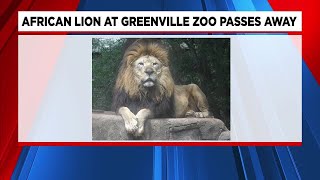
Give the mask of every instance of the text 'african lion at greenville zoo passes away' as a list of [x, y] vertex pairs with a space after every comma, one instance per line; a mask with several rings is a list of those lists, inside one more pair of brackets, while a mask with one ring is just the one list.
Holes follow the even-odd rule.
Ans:
[[112, 106], [114, 111], [121, 115], [124, 121], [127, 132], [135, 137], [139, 137], [143, 135], [144, 131], [144, 125], [146, 120], [152, 118], [175, 118], [191, 116], [194, 117], [208, 117], [210, 116], [208, 103], [205, 95], [198, 86], [194, 84], [184, 85], [175, 85], [169, 69], [168, 51], [162, 43], [151, 39], [139, 39], [129, 46], [125, 52], [122, 60], [115, 86]]

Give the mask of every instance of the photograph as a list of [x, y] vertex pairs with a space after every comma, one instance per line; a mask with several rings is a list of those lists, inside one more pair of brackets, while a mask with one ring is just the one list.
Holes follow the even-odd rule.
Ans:
[[103, 141], [126, 141], [130, 140], [157, 141], [205, 141], [230, 140], [230, 38], [118, 38], [92, 38], [92, 140]]

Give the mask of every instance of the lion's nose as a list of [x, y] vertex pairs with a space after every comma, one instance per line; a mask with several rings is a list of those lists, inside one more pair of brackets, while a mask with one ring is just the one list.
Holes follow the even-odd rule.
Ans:
[[150, 75], [155, 71], [151, 68], [147, 68], [145, 71], [146, 74]]

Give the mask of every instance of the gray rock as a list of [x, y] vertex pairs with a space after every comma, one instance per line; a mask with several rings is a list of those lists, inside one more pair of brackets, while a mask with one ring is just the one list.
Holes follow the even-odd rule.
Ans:
[[[145, 131], [144, 136], [139, 139], [146, 140], [230, 140], [230, 132], [221, 120], [214, 118], [165, 118], [163, 119], [150, 119], [146, 121], [145, 126]], [[121, 116], [117, 115], [113, 112], [107, 111], [94, 111], [92, 117], [92, 136], [93, 140], [124, 140], [135, 139], [130, 135], [128, 135], [125, 129], [123, 120], [122, 120]]]

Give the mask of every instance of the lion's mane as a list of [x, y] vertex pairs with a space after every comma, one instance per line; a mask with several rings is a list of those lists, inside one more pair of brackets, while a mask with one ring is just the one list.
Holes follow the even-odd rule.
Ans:
[[[141, 39], [136, 41], [130, 46], [126, 50], [123, 57], [117, 78], [114, 90], [112, 108], [116, 112], [120, 107], [125, 106], [129, 108], [133, 113], [137, 113], [141, 109], [146, 108], [151, 109], [156, 117], [170, 117], [173, 113], [173, 105], [174, 83], [170, 72], [169, 67], [168, 51], [163, 44], [154, 40], [148, 39]], [[157, 80], [156, 86], [148, 89], [146, 89], [135, 80], [134, 69], [133, 62], [140, 57], [147, 55], [156, 57], [162, 64], [162, 72]]]

